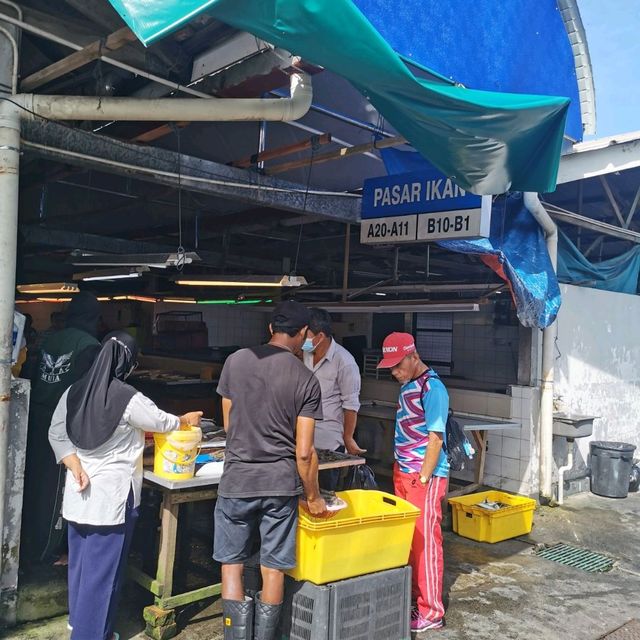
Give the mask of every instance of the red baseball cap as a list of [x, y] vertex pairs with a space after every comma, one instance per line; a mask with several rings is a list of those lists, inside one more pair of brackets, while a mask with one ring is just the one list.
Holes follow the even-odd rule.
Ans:
[[411, 334], [398, 332], [394, 332], [387, 336], [384, 341], [382, 347], [383, 359], [378, 363], [377, 368], [392, 368], [401, 362], [404, 357], [416, 351], [415, 341]]

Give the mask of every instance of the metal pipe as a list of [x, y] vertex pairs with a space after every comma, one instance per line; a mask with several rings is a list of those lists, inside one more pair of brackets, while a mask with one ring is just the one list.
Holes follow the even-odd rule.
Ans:
[[[553, 436], [553, 396], [554, 374], [554, 351], [557, 334], [557, 323], [555, 321], [543, 330], [540, 414], [540, 495], [548, 500], [552, 499], [552, 476], [553, 454], [552, 448]], [[524, 204], [540, 225], [545, 233], [547, 248], [554, 272], [557, 270], [557, 254], [558, 236], [557, 227], [543, 206], [536, 193], [524, 192]]]
[[[146, 71], [118, 61], [107, 56], [100, 56], [100, 60], [106, 63], [134, 74], [148, 79], [177, 91], [198, 97], [211, 100], [216, 98], [208, 94], [155, 75]], [[24, 22], [21, 14], [18, 20], [4, 14], [0, 14], [2, 19], [29, 32], [77, 51], [82, 50], [82, 46]], [[316, 135], [323, 135], [322, 131], [295, 121], [288, 121], [289, 125]], [[332, 141], [347, 147], [355, 146], [344, 140], [334, 137]], [[377, 161], [381, 161], [380, 157], [372, 153], [363, 154]], [[0, 0], [0, 2], [12, 5], [8, 0]]]
[[20, 138], [20, 110], [8, 100], [0, 100], [0, 227], [3, 231], [0, 235], [0, 546], [3, 542], [4, 532], [8, 437], [10, 414], [11, 386], [11, 370], [13, 326], [13, 318], [15, 302], [15, 271], [17, 246]]
[[[267, 125], [266, 121], [262, 121], [260, 124], [259, 134], [258, 155], [264, 153], [266, 146], [266, 136], [267, 138], [266, 125]], [[257, 165], [258, 169], [260, 170], [264, 169], [265, 163], [264, 161], [259, 161]]]
[[347, 301], [348, 293], [349, 266], [350, 256], [350, 246], [351, 228], [351, 224], [347, 223], [345, 232], [344, 249], [343, 276], [342, 299], [343, 303]]
[[[396, 133], [385, 132], [380, 130], [380, 128], [372, 124], [349, 116], [323, 106], [316, 103], [312, 103], [310, 110], [339, 121], [370, 132], [379, 135], [384, 138], [397, 136]], [[269, 92], [274, 96], [283, 97], [283, 92], [280, 90], [273, 90]]]
[[38, 116], [51, 120], [101, 120], [140, 121], [251, 121], [259, 120], [282, 121], [299, 119], [307, 113], [312, 99], [311, 79], [307, 74], [300, 72], [291, 75], [291, 97], [287, 99], [254, 99], [248, 98], [195, 100], [187, 98], [171, 98], [148, 100], [124, 97], [62, 96], [31, 94], [20, 94], [14, 98], [26, 111], [25, 118]]
[[559, 468], [558, 473], [558, 480], [557, 501], [558, 505], [562, 505], [564, 498], [564, 474], [572, 469], [573, 465], [573, 461], [574, 441], [571, 437], [566, 439], [567, 445], [567, 461], [565, 465]]
[[12, 94], [15, 95], [18, 89], [18, 76], [19, 56], [19, 52], [17, 43], [14, 37], [7, 29], [0, 25], [0, 33], [3, 33], [7, 38], [12, 46], [13, 52], [12, 82], [11, 89]]

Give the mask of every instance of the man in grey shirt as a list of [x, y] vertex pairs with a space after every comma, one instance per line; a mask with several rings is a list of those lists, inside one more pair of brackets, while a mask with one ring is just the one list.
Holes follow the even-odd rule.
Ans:
[[[354, 438], [358, 411], [360, 407], [359, 397], [361, 384], [360, 372], [352, 355], [334, 339], [330, 315], [325, 309], [311, 308], [310, 313], [309, 327], [303, 348], [305, 365], [311, 370], [319, 381], [322, 393], [322, 420], [317, 421], [314, 440], [315, 448], [349, 453], [353, 455], [359, 455], [366, 452], [359, 447]], [[340, 473], [329, 471], [319, 473], [321, 488], [332, 491], [336, 489]]]
[[[227, 433], [224, 470], [219, 486], [215, 510], [214, 559], [222, 564], [222, 591], [225, 640], [275, 640], [284, 592], [284, 571], [296, 566], [296, 538], [299, 496], [304, 493], [306, 509], [314, 516], [326, 516], [326, 505], [320, 494], [317, 475], [318, 459], [313, 445], [315, 420], [322, 418], [321, 390], [317, 380], [298, 358], [309, 325], [309, 311], [297, 301], [284, 301], [275, 308], [269, 327], [272, 335], [268, 344], [237, 351], [226, 360], [217, 389], [222, 398], [224, 428]], [[243, 582], [244, 564], [253, 554], [256, 540], [260, 543], [260, 563], [263, 586], [253, 602], [245, 596]], [[255, 619], [255, 634], [251, 631]]]

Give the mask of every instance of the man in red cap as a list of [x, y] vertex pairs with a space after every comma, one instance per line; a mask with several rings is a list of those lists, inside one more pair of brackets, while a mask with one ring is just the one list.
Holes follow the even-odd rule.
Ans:
[[417, 352], [413, 336], [406, 333], [391, 333], [383, 342], [383, 358], [377, 368], [387, 368], [401, 385], [395, 430], [394, 454], [396, 462], [394, 468], [394, 488], [396, 495], [419, 507], [421, 512], [416, 525], [410, 556], [412, 571], [412, 598], [414, 605], [412, 611], [411, 630], [418, 633], [443, 626], [444, 607], [442, 601], [443, 557], [441, 523], [442, 517], [442, 501], [446, 493], [449, 464], [444, 449], [446, 445], [446, 427], [449, 405], [448, 393], [435, 371], [422, 361]]

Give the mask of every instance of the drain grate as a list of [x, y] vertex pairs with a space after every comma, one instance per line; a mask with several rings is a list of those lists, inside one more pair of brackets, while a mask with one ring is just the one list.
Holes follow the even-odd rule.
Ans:
[[602, 636], [601, 640], [640, 640], [640, 620], [634, 619], [627, 623], [612, 632]]
[[611, 570], [614, 564], [614, 559], [595, 552], [563, 543], [558, 543], [548, 546], [542, 546], [534, 550], [534, 555], [580, 570], [595, 573], [605, 572]]

